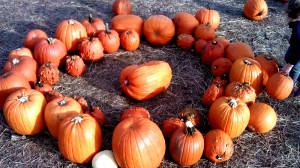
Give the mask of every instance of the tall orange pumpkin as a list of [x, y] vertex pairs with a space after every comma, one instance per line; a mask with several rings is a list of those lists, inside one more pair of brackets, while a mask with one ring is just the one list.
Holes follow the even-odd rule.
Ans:
[[255, 20], [256, 21], [264, 19], [267, 16], [268, 12], [268, 8], [267, 4], [265, 0], [247, 0], [244, 5], [243, 9], [243, 13], [245, 17], [251, 20]]
[[220, 21], [220, 16], [218, 12], [218, 11], [212, 9], [202, 8], [200, 9], [196, 12], [195, 17], [199, 22], [199, 24], [209, 24], [211, 25], [213, 29], [217, 29], [219, 27]]
[[87, 33], [85, 28], [81, 23], [76, 20], [72, 19], [67, 19], [69, 20], [64, 20], [59, 23], [56, 29], [55, 34], [55, 38], [56, 38], [62, 41], [66, 46], [68, 52], [76, 52], [78, 48], [79, 42], [80, 44], [80, 39], [84, 37], [87, 37]]
[[119, 166], [123, 168], [139, 167], [148, 168], [157, 168], [160, 164], [164, 157], [166, 149], [165, 139], [164, 138], [161, 130], [155, 123], [150, 120], [146, 118], [128, 117], [119, 123], [115, 128], [112, 139], [112, 149], [114, 157]]
[[137, 100], [146, 100], [151, 98], [157, 95], [166, 90], [169, 86], [171, 81], [172, 75], [172, 70], [170, 66], [167, 62], [161, 61], [151, 61], [146, 63], [138, 65], [132, 65], [127, 67], [122, 70], [119, 80], [121, 85], [121, 87], [125, 94]]

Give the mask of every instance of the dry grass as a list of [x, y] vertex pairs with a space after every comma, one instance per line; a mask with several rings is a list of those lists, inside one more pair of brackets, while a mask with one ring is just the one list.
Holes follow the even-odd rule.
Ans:
[[[182, 51], [172, 43], [163, 47], [152, 46], [143, 41], [138, 50], [134, 52], [127, 52], [120, 49], [116, 54], [108, 54], [100, 62], [88, 64], [88, 70], [86, 74], [78, 78], [71, 77], [61, 70], [60, 81], [54, 88], [66, 96], [80, 95], [85, 97], [89, 103], [100, 106], [106, 115], [106, 123], [103, 127], [103, 149], [111, 149], [111, 140], [113, 131], [123, 110], [133, 105], [142, 106], [150, 111], [153, 121], [160, 125], [163, 120], [168, 117], [173, 117], [185, 107], [193, 107], [199, 110], [203, 119], [201, 124], [198, 128], [204, 135], [209, 129], [207, 118], [208, 108], [201, 103], [202, 95], [210, 83], [212, 78], [208, 68], [201, 63], [199, 57], [191, 51]], [[150, 0], [144, 1], [132, 0], [135, 14], [140, 15], [144, 19], [153, 14], [163, 14], [172, 18], [176, 12], [184, 11], [194, 13], [201, 7], [210, 7], [220, 12], [221, 16], [221, 24], [217, 33], [224, 36], [232, 42], [239, 41], [247, 42], [253, 49], [256, 54], [269, 53], [278, 58], [280, 63], [284, 64], [284, 55], [287, 48], [290, 31], [287, 26], [285, 11], [285, 5], [275, 0], [267, 0], [269, 11], [268, 19], [258, 22], [251, 22], [242, 16], [243, 0], [174, 0]], [[276, 101], [264, 93], [258, 96], [258, 101], [267, 103], [273, 107], [278, 115], [278, 121], [276, 127], [270, 132], [266, 134], [257, 134], [246, 131], [238, 138], [234, 139], [235, 149], [234, 155], [228, 162], [221, 164], [213, 164], [204, 157], [193, 167], [300, 167], [300, 102], [299, 98], [290, 97], [284, 101]], [[49, 2], [29, 0], [30, 1], [21, 0], [17, 1], [1, 0], [2, 8], [0, 12], [0, 41], [1, 69], [5, 62], [9, 51], [22, 46], [25, 33], [34, 28], [39, 28], [47, 32], [48, 36], [53, 37], [56, 26], [61, 20], [71, 18], [82, 20], [90, 13], [101, 18], [106, 22], [110, 22], [112, 15], [111, 6], [112, 0], [93, 1], [89, 0], [82, 2], [78, 0], [53, 1]], [[39, 135], [22, 139], [21, 137], [13, 138], [14, 132], [8, 127], [2, 114], [0, 114], [0, 167], [88, 167], [92, 165], [77, 165], [65, 160], [59, 153], [57, 142], [45, 131]], [[137, 102], [126, 97], [120, 89], [118, 79], [121, 70], [128, 65], [142, 63], [151, 60], [163, 60], [169, 62], [173, 70], [173, 77], [171, 85], [166, 92], [148, 101]], [[180, 167], [171, 160], [168, 150], [161, 166], [163, 168]]]

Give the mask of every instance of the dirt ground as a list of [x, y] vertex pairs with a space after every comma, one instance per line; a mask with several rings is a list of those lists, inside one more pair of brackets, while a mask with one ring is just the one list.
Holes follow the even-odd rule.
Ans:
[[[149, 110], [153, 121], [160, 126], [162, 121], [168, 117], [175, 117], [184, 107], [193, 107], [201, 111], [202, 123], [197, 128], [204, 134], [210, 129], [207, 121], [208, 107], [201, 104], [201, 99], [205, 90], [209, 85], [212, 79], [210, 69], [201, 63], [199, 57], [192, 51], [184, 51], [178, 48], [173, 42], [163, 47], [151, 46], [143, 40], [138, 50], [133, 52], [127, 52], [121, 49], [115, 54], [106, 54], [104, 59], [98, 62], [87, 64], [87, 73], [77, 78], [69, 76], [62, 68], [60, 75], [60, 82], [53, 88], [67, 96], [81, 95], [94, 105], [98, 105], [105, 112], [106, 122], [102, 128], [103, 132], [103, 150], [111, 148], [112, 133], [123, 110], [131, 106], [142, 106]], [[224, 36], [232, 42], [241, 41], [248, 43], [257, 55], [263, 53], [268, 53], [278, 58], [281, 65], [285, 63], [283, 58], [288, 45], [288, 40], [291, 32], [287, 26], [286, 5], [276, 0], [266, 0], [269, 8], [269, 15], [264, 21], [255, 22], [245, 19], [242, 14], [244, 0], [150, 0], [144, 1], [132, 0], [133, 13], [145, 19], [151, 15], [162, 14], [172, 18], [176, 12], [188, 12], [194, 14], [199, 8], [204, 7], [217, 10], [221, 16], [221, 24], [216, 34]], [[200, 161], [191, 167], [300, 167], [300, 98], [290, 97], [283, 101], [278, 101], [269, 97], [265, 92], [258, 96], [257, 101], [266, 103], [272, 106], [278, 114], [278, 121], [276, 126], [271, 132], [264, 134], [256, 134], [246, 130], [240, 137], [234, 139], [235, 151], [231, 159], [223, 164], [214, 164], [210, 162], [203, 155]], [[49, 37], [53, 37], [57, 25], [61, 20], [73, 18], [80, 21], [86, 18], [89, 13], [101, 18], [106, 22], [110, 23], [112, 16], [112, 0], [85, 1], [77, 0], [54, 0], [50, 1], [42, 0], [0, 0], [1, 5], [0, 16], [0, 68], [2, 69], [10, 50], [21, 47], [26, 33], [33, 29], [38, 28], [44, 30]], [[90, 164], [78, 165], [64, 159], [58, 149], [57, 141], [53, 139], [46, 130], [37, 136], [21, 137], [13, 132], [7, 125], [2, 113], [0, 113], [0, 167], [91, 167]], [[165, 60], [171, 65], [173, 72], [172, 82], [168, 90], [162, 94], [148, 101], [135, 101], [126, 97], [120, 88], [118, 79], [122, 68], [132, 64], [139, 64], [151, 60]], [[179, 167], [171, 158], [167, 151], [164, 159], [161, 164], [161, 168]]]

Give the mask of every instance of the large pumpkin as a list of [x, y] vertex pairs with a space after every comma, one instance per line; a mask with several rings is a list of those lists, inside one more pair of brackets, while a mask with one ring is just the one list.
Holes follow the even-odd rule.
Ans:
[[55, 38], [56, 38], [62, 41], [66, 46], [68, 52], [76, 52], [78, 48], [79, 42], [80, 44], [80, 39], [84, 37], [87, 37], [87, 33], [85, 28], [81, 23], [76, 20], [72, 19], [67, 19], [69, 20], [64, 20], [58, 24], [58, 25], [55, 32]]
[[46, 125], [51, 135], [56, 139], [58, 138], [59, 126], [62, 120], [68, 116], [75, 113], [78, 114], [79, 114], [83, 113], [82, 109], [80, 105], [75, 99], [68, 97], [58, 97], [51, 101], [46, 105], [44, 114]]
[[249, 58], [240, 58], [233, 63], [229, 74], [229, 78], [230, 82], [232, 82], [237, 81], [250, 83], [251, 85], [255, 90], [257, 95], [258, 95], [262, 92], [263, 86], [263, 75], [261, 69], [261, 67], [259, 63], [253, 59]]
[[226, 48], [225, 53], [226, 57], [230, 59], [233, 62], [238, 59], [244, 57], [250, 57], [248, 58], [254, 59], [254, 53], [251, 47], [246, 43], [238, 41], [239, 42], [230, 43]]
[[246, 103], [244, 103], [241, 99], [232, 97], [229, 97], [223, 96], [214, 101], [210, 108], [208, 116], [209, 125], [214, 129], [220, 129], [224, 131], [232, 138], [234, 138], [240, 136], [247, 126], [250, 118], [250, 111]]
[[220, 16], [218, 12], [216, 10], [204, 8], [199, 9], [197, 12], [196, 11], [195, 17], [199, 22], [199, 24], [209, 24], [211, 25], [213, 29], [217, 29], [219, 27], [220, 21]]
[[256, 21], [264, 19], [267, 16], [268, 12], [268, 8], [267, 4], [265, 0], [247, 0], [244, 5], [243, 9], [243, 13], [245, 17], [251, 20], [255, 20]]
[[257, 56], [256, 55], [255, 60], [261, 65], [261, 69], [263, 74], [263, 85], [267, 85], [266, 84], [269, 78], [270, 77], [274, 74], [279, 72], [278, 62], [276, 58], [273, 56], [265, 54], [261, 54]]
[[23, 88], [25, 89], [20, 89], [10, 94], [7, 98], [4, 104], [3, 111], [4, 116], [9, 126], [17, 133], [23, 135], [34, 135], [39, 133], [43, 131], [45, 127], [44, 115], [44, 109], [46, 105], [46, 101], [42, 93], [36, 90], [32, 89], [27, 89]]
[[193, 35], [195, 30], [195, 29], [199, 23], [197, 19], [192, 14], [184, 12], [177, 12], [173, 18], [173, 22], [176, 30], [175, 35], [178, 36], [181, 34], [186, 34]]
[[128, 29], [135, 29], [138, 33], [141, 37], [142, 36], [144, 20], [139, 16], [131, 14], [124, 14], [122, 15], [117, 15], [112, 18], [111, 23], [112, 29], [118, 32], [118, 34], [120, 34], [124, 31]]
[[152, 15], [145, 20], [143, 30], [143, 34], [148, 42], [151, 44], [158, 45], [164, 45], [170, 42], [175, 34], [175, 26], [172, 20], [166, 16], [164, 15]]
[[152, 61], [139, 65], [132, 65], [127, 67], [122, 70], [119, 81], [120, 81], [121, 87], [125, 94], [137, 100], [146, 100], [151, 98], [157, 95], [166, 90], [169, 86], [171, 81], [172, 75], [172, 70], [170, 66], [167, 62], [161, 61]]
[[160, 164], [164, 157], [166, 148], [165, 140], [162, 133], [160, 129], [155, 123], [148, 119], [144, 118], [128, 117], [119, 123], [115, 128], [112, 139], [112, 149], [115, 159], [120, 167], [125, 168], [137, 167], [150, 168], [157, 168]]
[[62, 155], [67, 159], [73, 162], [82, 164], [86, 163], [91, 162], [94, 156], [101, 150], [102, 146], [102, 132], [100, 126], [94, 118], [88, 114], [74, 114], [65, 118], [61, 123], [58, 130], [59, 131], [58, 135], [58, 143], [59, 149]]
[[268, 95], [269, 95], [273, 98], [279, 100], [283, 100], [287, 98], [291, 93], [293, 90], [294, 84], [292, 78], [290, 77], [286, 74], [282, 72], [278, 72], [278, 73], [273, 74], [268, 80], [266, 84], [266, 88], [265, 89]]

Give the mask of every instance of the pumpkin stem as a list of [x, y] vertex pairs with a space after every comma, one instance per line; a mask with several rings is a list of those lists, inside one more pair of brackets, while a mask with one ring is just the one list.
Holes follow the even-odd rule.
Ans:
[[51, 62], [49, 62], [45, 64], [45, 67], [50, 67], [51, 66]]
[[223, 156], [218, 154], [217, 156], [216, 154], [216, 159], [218, 160], [222, 160], [223, 158]]
[[267, 55], [264, 57], [268, 60], [273, 60], [273, 58], [271, 56]]
[[191, 135], [193, 135], [194, 134], [196, 130], [195, 129], [195, 125], [194, 127], [193, 123], [189, 120], [185, 122], [186, 128], [186, 134]]
[[214, 65], [213, 68], [214, 70], [218, 68], [217, 65]]
[[92, 42], [93, 42], [93, 39], [95, 35], [95, 32], [92, 32], [94, 33], [90, 36], [89, 41]]
[[44, 85], [44, 84], [41, 80], [37, 80], [39, 81], [35, 84], [39, 87], [43, 87]]
[[67, 103], [64, 99], [58, 102], [59, 106], [65, 106]]
[[19, 64], [20, 62], [21, 61], [17, 58], [14, 58], [12, 61], [13, 65]]
[[73, 19], [69, 19], [68, 22], [68, 24], [73, 24], [71, 25], [75, 24], [74, 20]]
[[244, 63], [247, 65], [252, 65], [252, 62], [250, 60], [246, 59], [245, 58]]
[[238, 105], [236, 100], [234, 99], [229, 99], [227, 103], [228, 103], [228, 105], [232, 108], [236, 108]]
[[110, 32], [108, 23], [106, 23], [105, 26], [105, 30], [106, 34], [110, 34]]
[[18, 101], [20, 101], [22, 103], [27, 102], [29, 99], [28, 100], [28, 96], [27, 96], [21, 95], [23, 96], [18, 96]]
[[213, 40], [215, 41], [212, 41], [212, 44], [215, 45], [217, 44], [217, 41]]
[[71, 122], [74, 122], [76, 124], [80, 123], [84, 120], [83, 119], [81, 116], [77, 116], [73, 118], [72, 117]]
[[127, 80], [125, 80], [124, 83], [127, 87], [129, 85], [129, 81]]
[[54, 38], [47, 38], [48, 45], [49, 44], [54, 44], [55, 40]]
[[91, 13], [90, 12], [89, 17], [88, 19], [90, 23], [94, 23], [94, 21]]

